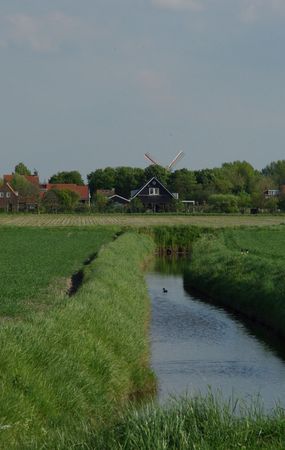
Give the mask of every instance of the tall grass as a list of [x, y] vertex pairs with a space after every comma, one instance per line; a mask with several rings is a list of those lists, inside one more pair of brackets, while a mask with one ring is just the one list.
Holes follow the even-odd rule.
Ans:
[[190, 265], [185, 274], [185, 285], [190, 285], [209, 295], [217, 302], [241, 313], [268, 326], [284, 337], [285, 331], [285, 229], [275, 229], [229, 230], [213, 236], [204, 236], [194, 244]]
[[191, 399], [182, 399], [174, 400], [163, 408], [153, 404], [148, 405], [140, 410], [131, 410], [117, 422], [115, 426], [100, 433], [94, 438], [94, 448], [108, 450], [218, 450], [243, 449], [254, 450], [267, 449], [276, 450], [285, 448], [285, 419], [284, 412], [277, 407], [271, 416], [266, 416], [257, 404], [250, 407], [241, 407], [239, 414], [235, 414], [240, 405], [235, 401], [223, 402], [213, 396], [212, 394], [206, 397], [198, 396]]
[[6, 450], [92, 448], [93, 431], [98, 429], [106, 422], [110, 423], [128, 400], [154, 390], [155, 384], [153, 375], [149, 368], [148, 359], [149, 348], [146, 334], [149, 314], [149, 301], [141, 267], [143, 261], [153, 249], [153, 242], [145, 236], [128, 233], [123, 235], [100, 251], [98, 257], [86, 270], [86, 282], [78, 292], [69, 302], [48, 311], [46, 315], [36, 315], [27, 322], [4, 322], [0, 328], [0, 447]]
[[188, 226], [183, 225], [177, 226], [165, 226], [156, 226], [141, 228], [137, 230], [141, 233], [149, 235], [153, 238], [156, 244], [158, 253], [164, 253], [168, 250], [175, 253], [185, 253], [189, 252], [192, 248], [194, 242], [200, 237], [205, 234], [209, 232], [210, 228], [203, 228], [201, 227], [188, 225]]

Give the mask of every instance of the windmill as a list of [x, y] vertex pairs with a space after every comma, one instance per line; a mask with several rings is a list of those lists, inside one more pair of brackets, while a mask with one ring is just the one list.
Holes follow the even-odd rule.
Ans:
[[[180, 151], [171, 162], [170, 164], [166, 166], [166, 170], [167, 170], [170, 172], [173, 168], [184, 156], [185, 155], [183, 151]], [[154, 165], [161, 165], [161, 164], [149, 154], [148, 152], [144, 154], [145, 158], [149, 161]]]

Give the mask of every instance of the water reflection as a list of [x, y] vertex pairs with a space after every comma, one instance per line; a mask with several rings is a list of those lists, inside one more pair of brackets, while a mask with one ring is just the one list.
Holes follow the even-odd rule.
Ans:
[[[147, 275], [147, 280], [153, 304], [151, 333], [152, 339], [152, 364], [159, 381], [159, 394], [161, 402], [171, 394], [195, 393], [199, 392], [206, 393], [211, 385], [212, 390], [221, 390], [225, 396], [236, 395], [245, 399], [251, 398], [259, 393], [267, 409], [273, 407], [275, 402], [279, 400], [285, 406], [285, 371], [284, 354], [279, 341], [279, 346], [275, 347], [270, 340], [267, 332], [257, 327], [243, 323], [234, 316], [220, 308], [201, 300], [186, 292], [183, 285], [183, 269], [188, 260], [158, 259], [155, 265]], [[164, 287], [168, 292], [163, 292]]]

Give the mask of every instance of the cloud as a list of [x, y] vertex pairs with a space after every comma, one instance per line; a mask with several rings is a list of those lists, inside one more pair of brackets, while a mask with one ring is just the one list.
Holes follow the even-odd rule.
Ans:
[[240, 16], [242, 21], [246, 23], [253, 23], [268, 17], [270, 15], [285, 15], [285, 0], [241, 0], [241, 12]]
[[137, 78], [138, 84], [144, 95], [148, 97], [151, 101], [157, 104], [163, 105], [167, 104], [174, 103], [176, 99], [174, 95], [171, 94], [171, 90], [169, 82], [164, 75], [155, 70], [151, 69], [143, 69], [137, 73]]
[[151, 0], [152, 4], [157, 7], [175, 10], [183, 10], [188, 9], [194, 11], [201, 11], [205, 9], [205, 5], [203, 1], [204, 0]]
[[1, 21], [0, 25], [1, 27], [0, 42], [2, 46], [16, 45], [21, 47], [26, 46], [36, 52], [49, 52], [58, 50], [63, 43], [73, 40], [80, 34], [84, 33], [84, 27], [77, 19], [69, 16], [61, 12], [53, 12], [49, 14], [41, 16], [34, 16], [21, 13], [4, 17]]

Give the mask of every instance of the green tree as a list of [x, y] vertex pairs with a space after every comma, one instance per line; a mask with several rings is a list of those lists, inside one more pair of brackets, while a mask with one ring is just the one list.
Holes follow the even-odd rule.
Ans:
[[84, 185], [84, 182], [81, 175], [78, 171], [61, 171], [63, 172], [59, 172], [56, 174], [51, 176], [49, 180], [49, 183], [56, 184], [69, 184]]
[[238, 200], [237, 196], [232, 195], [228, 194], [214, 194], [209, 197], [209, 203], [212, 207], [213, 211], [227, 213], [233, 213], [238, 212]]
[[139, 188], [143, 185], [144, 181], [144, 170], [139, 168], [125, 167], [117, 167], [116, 170], [115, 181], [115, 185], [114, 185], [116, 193], [124, 197], [129, 198], [131, 190]]
[[73, 211], [78, 203], [80, 197], [79, 194], [68, 189], [58, 190], [60, 189], [52, 189], [47, 191], [44, 196], [42, 201], [42, 205], [47, 212], [68, 211], [68, 212]]
[[115, 188], [116, 174], [116, 169], [115, 169], [111, 167], [108, 167], [104, 169], [98, 169], [94, 171], [87, 175], [89, 189], [92, 196], [98, 189], [111, 189]]
[[185, 169], [177, 170], [170, 175], [170, 182], [169, 182], [172, 192], [178, 192], [180, 200], [187, 199], [191, 199], [195, 190], [197, 183], [196, 178], [193, 172], [189, 170], [184, 168]]
[[279, 187], [280, 185], [285, 184], [285, 160], [277, 160], [279, 161], [272, 162], [265, 167], [262, 171], [263, 175], [268, 176], [266, 177], [271, 177], [274, 183], [275, 183], [275, 187]]
[[30, 177], [31, 173], [30, 171], [27, 167], [23, 162], [18, 163], [15, 167], [15, 173], [21, 175], [29, 175]]
[[38, 201], [39, 197], [39, 187], [28, 181], [24, 175], [21, 175], [17, 173], [16, 172], [13, 176], [11, 183], [13, 189], [19, 193], [20, 198], [27, 200], [28, 199], [36, 201], [34, 202]]
[[136, 197], [130, 201], [128, 208], [129, 211], [135, 213], [143, 212], [144, 210], [144, 206], [142, 202], [139, 198]]
[[108, 204], [108, 198], [103, 195], [99, 193], [98, 193], [93, 197], [94, 199], [94, 201], [95, 211], [100, 212], [105, 212], [107, 208]]
[[161, 183], [167, 187], [170, 180], [170, 172], [163, 167], [159, 165], [149, 165], [144, 171], [145, 175], [145, 179], [144, 181], [146, 182], [152, 178], [152, 177], [156, 177]]
[[254, 187], [257, 181], [259, 175], [252, 165], [245, 161], [236, 161], [231, 163], [224, 163], [221, 168], [221, 173], [223, 174], [224, 178], [228, 180], [229, 185], [231, 193], [237, 194], [241, 192], [245, 192], [250, 193], [254, 191]]

